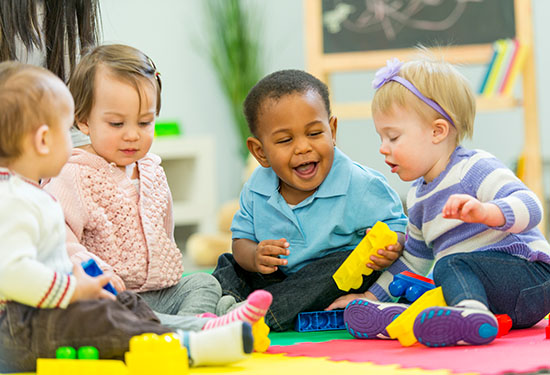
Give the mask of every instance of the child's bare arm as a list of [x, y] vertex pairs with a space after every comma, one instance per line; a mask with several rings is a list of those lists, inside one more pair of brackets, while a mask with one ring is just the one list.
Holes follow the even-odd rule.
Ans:
[[278, 258], [281, 255], [289, 255], [288, 243], [284, 238], [277, 240], [264, 240], [259, 243], [246, 239], [237, 239], [233, 240], [232, 248], [234, 257], [241, 267], [252, 272], [259, 272], [264, 274], [268, 274], [276, 271], [280, 265], [287, 265], [287, 260]]

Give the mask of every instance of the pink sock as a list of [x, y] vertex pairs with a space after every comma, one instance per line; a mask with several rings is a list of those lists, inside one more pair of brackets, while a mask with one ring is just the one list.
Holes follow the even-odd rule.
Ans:
[[200, 318], [217, 318], [218, 316], [216, 314], [208, 312], [204, 313], [203, 313], [196, 315], [196, 316]]
[[265, 315], [272, 301], [272, 296], [269, 292], [262, 290], [257, 290], [250, 294], [245, 304], [220, 317], [212, 319], [206, 323], [203, 329], [205, 330], [229, 324], [235, 321], [243, 321], [252, 325]]

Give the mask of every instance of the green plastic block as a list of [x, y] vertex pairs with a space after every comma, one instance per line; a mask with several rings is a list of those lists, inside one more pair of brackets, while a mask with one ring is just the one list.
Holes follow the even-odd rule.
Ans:
[[99, 359], [99, 354], [98, 349], [92, 346], [83, 346], [78, 349], [78, 359], [91, 359], [95, 360]]
[[61, 346], [63, 347], [58, 347], [56, 351], [56, 358], [59, 359], [76, 359], [76, 352], [75, 348], [68, 346]]
[[158, 121], [155, 125], [155, 137], [172, 136], [181, 135], [180, 124], [176, 121]]

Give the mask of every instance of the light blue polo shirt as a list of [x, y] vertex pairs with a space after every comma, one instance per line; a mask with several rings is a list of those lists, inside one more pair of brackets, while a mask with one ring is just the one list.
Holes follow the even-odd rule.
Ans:
[[287, 203], [279, 192], [279, 178], [271, 168], [258, 167], [244, 186], [240, 196], [240, 209], [234, 216], [231, 228], [233, 240], [243, 238], [258, 242], [270, 239], [286, 238], [290, 245], [287, 265], [279, 268], [286, 273], [293, 273], [314, 260], [335, 252], [353, 249], [364, 237], [366, 229], [371, 227], [378, 221], [383, 221], [394, 231], [405, 233], [407, 222], [399, 196], [388, 184], [386, 179], [381, 173], [356, 163], [335, 147], [334, 161], [329, 174], [314, 194], [292, 208]]

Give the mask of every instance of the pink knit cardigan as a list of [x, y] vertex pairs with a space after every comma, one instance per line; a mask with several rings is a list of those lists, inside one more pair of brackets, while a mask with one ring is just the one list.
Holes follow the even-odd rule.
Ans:
[[180, 279], [183, 271], [182, 256], [173, 238], [172, 199], [164, 171], [160, 164], [160, 158], [153, 154], [148, 154], [137, 162], [140, 179], [140, 194], [125, 173], [117, 167], [108, 163], [101, 157], [79, 149], [73, 149], [71, 157], [58, 176], [47, 183], [45, 189], [57, 198], [62, 205], [67, 226], [67, 249], [72, 260], [81, 261], [94, 257], [103, 270], [112, 270], [122, 278], [129, 290], [142, 291], [162, 289], [176, 284]]

